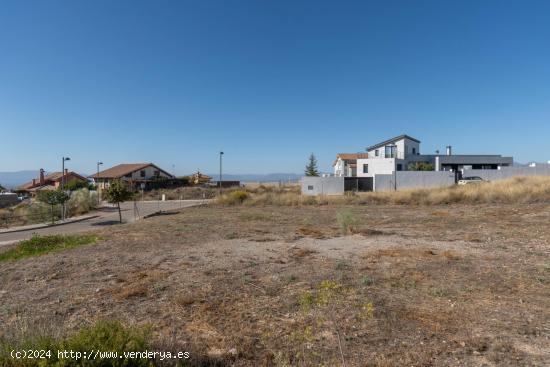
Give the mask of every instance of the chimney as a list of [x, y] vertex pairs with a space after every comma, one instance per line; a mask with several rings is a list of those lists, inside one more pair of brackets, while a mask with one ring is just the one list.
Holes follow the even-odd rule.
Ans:
[[451, 147], [450, 145], [446, 147], [446, 154], [447, 156], [451, 156], [452, 154], [452, 145]]
[[40, 185], [44, 185], [45, 184], [44, 175], [44, 171], [41, 167], [40, 172], [39, 180], [40, 184]]

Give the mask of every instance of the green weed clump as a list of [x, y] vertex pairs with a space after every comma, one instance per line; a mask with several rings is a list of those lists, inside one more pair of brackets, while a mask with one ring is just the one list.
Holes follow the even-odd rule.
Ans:
[[[66, 367], [87, 366], [91, 367], [112, 366], [150, 367], [154, 366], [154, 361], [147, 358], [140, 358], [139, 354], [133, 356], [122, 354], [130, 352], [142, 352], [151, 347], [148, 343], [150, 332], [149, 328], [129, 328], [116, 321], [101, 321], [92, 326], [84, 328], [74, 334], [62, 339], [57, 339], [40, 335], [27, 335], [16, 342], [11, 342], [4, 340], [0, 340], [0, 365], [7, 367]], [[51, 351], [47, 358], [32, 359], [26, 358], [19, 359], [11, 358], [10, 350], [28, 350]], [[81, 359], [67, 358], [57, 352], [72, 351], [74, 356], [80, 355]], [[94, 354], [99, 350], [102, 354]], [[91, 351], [94, 358], [89, 357]], [[86, 352], [87, 358], [83, 358]], [[116, 358], [112, 357], [116, 352]]]
[[16, 260], [24, 258], [42, 255], [50, 252], [77, 247], [78, 246], [93, 243], [99, 240], [99, 236], [93, 235], [49, 235], [47, 236], [33, 236], [31, 239], [22, 241], [13, 248], [0, 254], [0, 261]]
[[352, 211], [348, 209], [345, 209], [338, 212], [336, 218], [339, 226], [343, 235], [351, 234], [355, 232], [357, 223], [357, 220]]

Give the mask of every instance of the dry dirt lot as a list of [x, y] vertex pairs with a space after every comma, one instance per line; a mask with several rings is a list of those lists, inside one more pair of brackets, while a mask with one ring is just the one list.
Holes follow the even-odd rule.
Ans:
[[[66, 334], [101, 319], [117, 319], [129, 325], [151, 325], [156, 346], [191, 352], [221, 366], [341, 366], [420, 366], [544, 366], [550, 361], [550, 204], [483, 205], [422, 206], [400, 206], [196, 207], [177, 214], [154, 217], [138, 223], [104, 229], [99, 233], [105, 241], [38, 257], [0, 264], [0, 333], [11, 336], [27, 329]], [[343, 236], [336, 220], [337, 212], [351, 211], [356, 222], [354, 234]]]

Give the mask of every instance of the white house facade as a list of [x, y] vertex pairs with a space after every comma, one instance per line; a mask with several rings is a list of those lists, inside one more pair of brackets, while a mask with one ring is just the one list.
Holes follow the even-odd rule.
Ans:
[[397, 170], [407, 170], [407, 166], [412, 156], [420, 156], [420, 141], [407, 135], [403, 135], [390, 139], [367, 148], [368, 158], [357, 159], [357, 177], [374, 177], [375, 174], [390, 174]]
[[497, 169], [513, 165], [513, 158], [499, 155], [454, 155], [449, 145], [444, 154], [421, 154], [420, 141], [408, 135], [404, 134], [366, 148], [367, 153], [345, 154], [338, 154], [334, 166], [335, 176], [352, 177], [372, 177], [383, 174], [391, 174], [395, 171], [409, 171], [413, 163], [426, 163], [432, 165], [434, 171], [441, 171], [460, 172], [466, 169]]

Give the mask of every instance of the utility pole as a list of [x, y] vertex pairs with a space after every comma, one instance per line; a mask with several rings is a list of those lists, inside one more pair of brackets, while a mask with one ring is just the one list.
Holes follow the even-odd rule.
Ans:
[[[62, 170], [61, 187], [61, 191], [64, 191], [65, 177], [65, 161], [69, 161], [70, 159], [70, 157], [62, 157]], [[62, 220], [65, 220], [65, 202], [63, 202], [62, 207]]]
[[219, 156], [219, 193], [221, 196], [222, 188], [222, 157], [224, 153], [223, 151], [220, 151]]
[[104, 162], [97, 162], [97, 167], [96, 182], [97, 200], [97, 204], [99, 208], [100, 203], [100, 199], [99, 182], [99, 166], [104, 164], [102, 163]]

